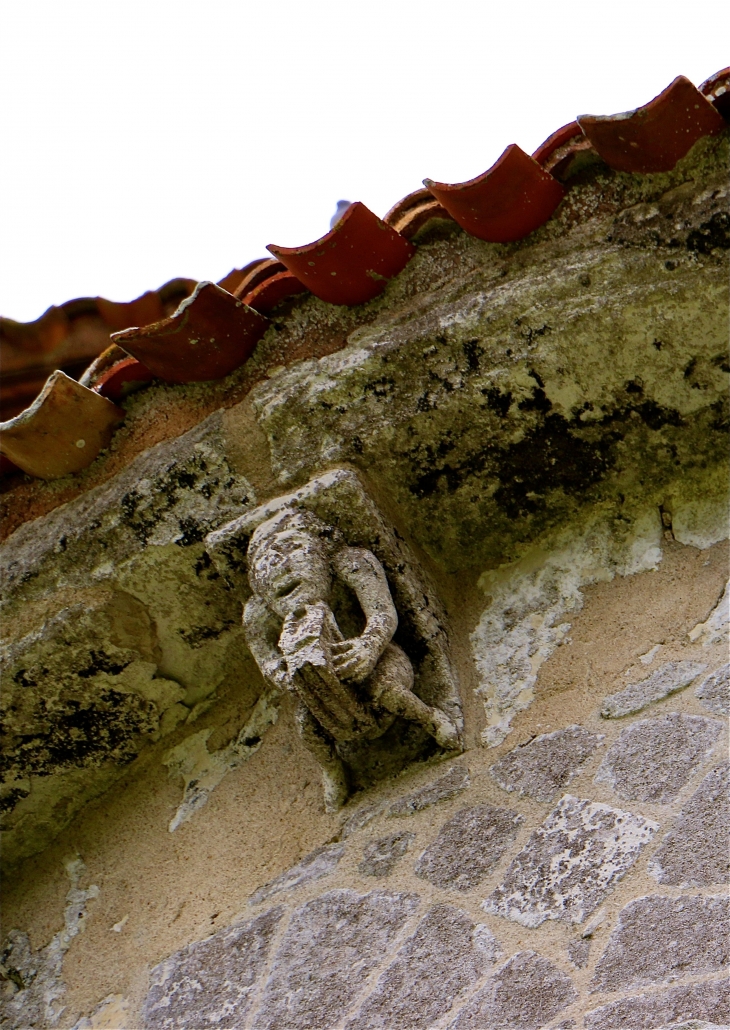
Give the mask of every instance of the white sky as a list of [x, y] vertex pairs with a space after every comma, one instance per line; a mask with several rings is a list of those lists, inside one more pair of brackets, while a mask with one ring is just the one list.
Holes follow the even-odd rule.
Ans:
[[202, 0], [0, 0], [0, 312], [19, 320], [34, 319], [49, 305], [84, 295], [127, 301], [177, 275], [213, 280], [265, 253], [265, 244], [303, 245], [326, 233], [337, 199], [361, 200], [380, 215], [427, 177], [446, 182], [464, 181], [482, 172], [514, 141], [529, 153], [554, 130], [580, 113], [608, 114], [636, 107], [654, 97], [680, 72], [698, 84], [726, 64], [730, 37], [730, 3], [699, 4], [676, 0], [366, 0]]

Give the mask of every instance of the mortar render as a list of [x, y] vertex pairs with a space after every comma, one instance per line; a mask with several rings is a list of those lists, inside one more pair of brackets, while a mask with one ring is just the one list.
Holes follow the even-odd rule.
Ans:
[[[601, 1027], [730, 1022], [725, 949], [713, 900], [725, 889], [720, 788], [711, 790], [729, 747], [719, 694], [711, 709], [699, 685], [727, 663], [727, 135], [699, 143], [671, 174], [635, 178], [595, 168], [572, 190], [553, 221], [516, 246], [486, 245], [441, 222], [424, 228], [417, 256], [377, 302], [343, 311], [310, 299], [284, 309], [247, 370], [218, 385], [151, 389], [129, 400], [128, 424], [108, 454], [75, 481], [19, 488], [17, 526], [2, 548], [7, 662], [2, 715], [7, 736], [5, 924], [28, 943], [2, 954], [3, 1029], [161, 1026], [174, 996], [198, 999], [174, 1014], [175, 1026], [306, 1026], [316, 1010], [323, 1026], [419, 1026], [419, 1012], [435, 1026]], [[323, 811], [318, 768], [297, 737], [289, 701], [273, 707], [242, 634], [240, 605], [204, 551], [206, 534], [336, 466], [355, 469], [391, 530], [420, 561], [443, 617], [463, 700], [465, 753], [460, 759], [416, 763], [356, 794], [338, 814]], [[84, 928], [54, 962], [51, 1010], [39, 1009], [43, 955], [64, 926], [68, 856], [80, 855], [97, 894], [85, 909]], [[487, 899], [512, 891], [519, 862], [536, 869], [551, 861], [566, 866], [540, 889], [549, 919], [515, 919]], [[622, 716], [604, 718], [608, 701], [672, 663], [706, 667], [701, 677]], [[675, 922], [637, 986], [617, 957], [629, 928], [669, 913]], [[632, 789], [632, 769], [596, 776], [620, 739], [629, 739], [636, 768], [671, 769], [676, 790], [662, 796]], [[702, 884], [658, 871], [695, 810], [706, 814], [704, 831], [691, 824], [693, 847], [704, 850]], [[610, 820], [649, 828], [610, 869], [595, 860]], [[566, 782], [556, 790], [531, 742], [553, 734]], [[504, 759], [530, 787], [512, 791], [489, 771]], [[593, 742], [579, 762], [572, 754], [578, 726]], [[169, 440], [153, 422], [158, 419], [189, 430]], [[454, 957], [444, 985], [440, 940]], [[580, 816], [553, 827], [566, 805]], [[190, 429], [190, 406], [205, 418]], [[686, 727], [702, 726], [701, 747]], [[482, 860], [498, 842], [496, 862]]]

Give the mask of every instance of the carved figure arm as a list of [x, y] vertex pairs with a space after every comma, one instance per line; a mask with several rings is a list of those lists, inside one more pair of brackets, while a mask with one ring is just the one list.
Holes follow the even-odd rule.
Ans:
[[276, 646], [281, 628], [262, 599], [254, 595], [244, 606], [243, 619], [244, 634], [249, 648], [262, 674], [269, 684], [279, 689], [286, 689], [289, 685], [289, 676], [284, 658]]
[[366, 619], [366, 627], [360, 637], [333, 645], [333, 662], [338, 673], [343, 679], [358, 682], [366, 678], [374, 668], [394, 634], [398, 623], [398, 618], [384, 571], [381, 564], [372, 552], [364, 549], [345, 547], [334, 556], [333, 565], [336, 574], [355, 592]]

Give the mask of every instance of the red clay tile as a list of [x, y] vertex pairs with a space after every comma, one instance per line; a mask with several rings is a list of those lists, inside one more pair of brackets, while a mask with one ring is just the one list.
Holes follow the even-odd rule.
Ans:
[[112, 330], [119, 330], [132, 326], [142, 326], [154, 323], [165, 316], [159, 294], [155, 291], [149, 291], [133, 301], [125, 303], [116, 303], [100, 297], [95, 301], [99, 313], [106, 324]]
[[235, 298], [242, 299], [267, 279], [281, 272], [285, 272], [286, 268], [281, 262], [271, 258], [260, 258], [246, 266], [246, 274], [233, 292]]
[[125, 357], [114, 364], [99, 375], [93, 387], [94, 391], [116, 403], [122, 400], [131, 393], [149, 383], [154, 379], [153, 373], [144, 364], [133, 357]]
[[267, 319], [212, 282], [203, 282], [198, 284], [193, 294], [181, 303], [174, 315], [150, 326], [132, 329], [113, 334], [112, 339], [140, 361], [156, 376], [170, 383], [185, 383], [218, 379], [228, 375], [246, 361], [258, 340], [265, 332], [269, 324]]
[[718, 134], [725, 128], [725, 121], [707, 98], [684, 76], [679, 76], [661, 93], [647, 104], [633, 111], [610, 116], [579, 116], [578, 121], [584, 133], [604, 161], [613, 169], [625, 172], [646, 174], [671, 170], [701, 137]]
[[452, 217], [446, 210], [433, 196], [426, 188], [415, 191], [394, 205], [384, 217], [383, 221], [410, 241], [431, 218], [441, 218], [453, 221]]
[[541, 167], [559, 181], [564, 183], [575, 174], [592, 164], [599, 162], [600, 160], [590, 141], [586, 138], [577, 122], [571, 122], [554, 132], [532, 155]]
[[54, 350], [63, 342], [69, 331], [69, 319], [63, 307], [51, 306], [37, 319], [28, 323], [17, 322], [8, 318], [0, 317], [0, 342], [6, 343], [14, 348], [32, 354], [43, 354]]
[[713, 105], [726, 121], [730, 120], [730, 66], [716, 73], [700, 85], [699, 90]]
[[110, 401], [78, 383], [60, 371], [56, 371], [49, 378], [45, 386], [30, 408], [8, 421], [0, 424], [0, 451], [25, 472], [43, 479], [53, 479], [79, 471], [88, 466], [109, 443], [115, 427], [124, 419], [124, 412]]
[[351, 205], [331, 230], [318, 241], [299, 248], [287, 248], [271, 245], [266, 248], [277, 258], [317, 297], [332, 304], [357, 305], [372, 299], [383, 291], [388, 281], [403, 269], [415, 252], [415, 246], [380, 219], [362, 203], [356, 202]]
[[288, 271], [282, 271], [264, 280], [250, 292], [242, 298], [243, 302], [262, 314], [267, 315], [282, 301], [290, 297], [310, 292], [305, 285], [294, 275]]
[[522, 239], [549, 219], [566, 193], [564, 187], [518, 146], [513, 144], [509, 146], [491, 168], [474, 179], [463, 183], [450, 185], [424, 180], [426, 187], [462, 227], [473, 236], [486, 241], [504, 243]]

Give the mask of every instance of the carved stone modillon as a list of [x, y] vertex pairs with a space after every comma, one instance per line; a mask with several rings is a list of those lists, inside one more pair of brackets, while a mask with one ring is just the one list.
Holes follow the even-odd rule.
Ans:
[[[206, 546], [231, 586], [252, 595], [245, 602], [243, 621], [248, 645], [267, 683], [275, 693], [291, 692], [296, 698], [296, 721], [302, 740], [323, 768], [326, 808], [340, 808], [355, 785], [389, 771], [400, 750], [400, 764], [436, 749], [460, 750], [462, 723], [458, 694], [447, 652], [441, 616], [413, 563], [352, 472], [337, 470], [310, 482], [301, 491], [272, 500], [208, 536]], [[380, 760], [366, 754], [380, 741]]]

